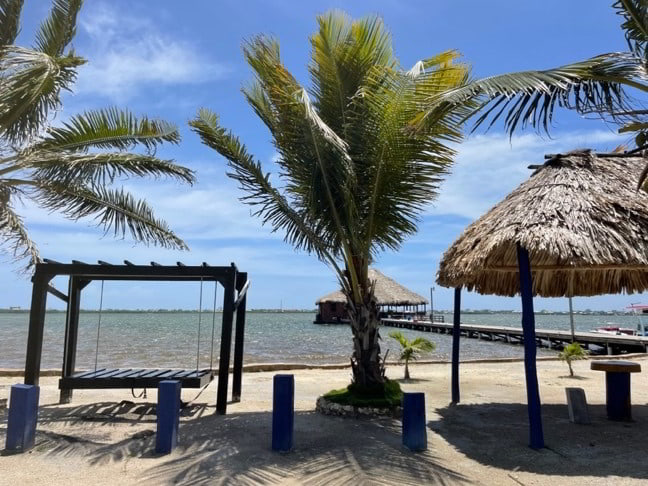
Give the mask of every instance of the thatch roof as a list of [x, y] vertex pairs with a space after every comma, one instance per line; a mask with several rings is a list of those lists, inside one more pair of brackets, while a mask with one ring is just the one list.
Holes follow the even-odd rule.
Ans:
[[553, 297], [575, 295], [585, 296], [626, 292], [641, 292], [648, 289], [648, 193], [636, 190], [639, 175], [646, 162], [644, 158], [619, 154], [595, 154], [588, 150], [553, 156], [507, 197], [466, 229], [442, 257], [437, 281], [440, 285], [451, 287], [463, 286], [483, 294], [514, 295], [519, 293], [516, 247], [518, 242], [529, 251], [533, 278], [534, 294]]
[[[408, 305], [416, 305], [427, 304], [428, 301], [420, 295], [404, 287], [394, 280], [386, 276], [374, 268], [370, 268], [368, 272], [369, 281], [376, 281], [375, 290], [375, 295], [379, 305], [393, 305], [397, 306]], [[344, 294], [340, 291], [336, 291], [319, 298], [316, 302], [316, 304], [331, 302], [340, 303], [347, 302]]]

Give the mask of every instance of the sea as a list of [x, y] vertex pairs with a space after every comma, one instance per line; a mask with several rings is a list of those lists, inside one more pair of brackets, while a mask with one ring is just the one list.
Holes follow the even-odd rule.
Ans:
[[[220, 348], [220, 333], [221, 313], [176, 312], [103, 312], [99, 326], [99, 312], [81, 312], [76, 369], [93, 369], [96, 361], [97, 367], [131, 367], [206, 368], [217, 365]], [[348, 363], [351, 352], [351, 330], [347, 324], [326, 325], [314, 324], [315, 313], [295, 312], [249, 312], [246, 317], [244, 363]], [[28, 313], [0, 313], [0, 368], [24, 368], [28, 326]], [[65, 313], [48, 312], [46, 316], [41, 367], [45, 369], [62, 367]], [[474, 339], [461, 339], [461, 359], [500, 358], [523, 357], [522, 346]], [[638, 318], [630, 315], [587, 315], [575, 314], [575, 330], [586, 331], [608, 324], [636, 328]], [[521, 327], [521, 315], [513, 313], [462, 314], [462, 323]], [[451, 335], [402, 330], [408, 338], [424, 336], [436, 344], [436, 350], [423, 356], [427, 359], [449, 360], [451, 352]], [[537, 329], [569, 329], [569, 315], [536, 314]], [[390, 357], [396, 358], [399, 345], [387, 335], [393, 328], [382, 328], [382, 352], [390, 349]], [[539, 348], [538, 355], [553, 355], [555, 351]], [[444, 314], [445, 322], [452, 322], [453, 314]], [[212, 341], [212, 323], [215, 331]]]

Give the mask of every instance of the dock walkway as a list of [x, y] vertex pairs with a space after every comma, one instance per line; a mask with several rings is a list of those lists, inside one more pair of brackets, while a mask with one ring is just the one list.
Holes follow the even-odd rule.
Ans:
[[[577, 331], [575, 335], [576, 340], [587, 349], [592, 345], [599, 346], [605, 349], [608, 354], [620, 354], [624, 352], [648, 352], [648, 337], [585, 332]], [[500, 341], [512, 344], [521, 344], [523, 339], [523, 329], [514, 327], [471, 324], [461, 323], [461, 335], [470, 338], [483, 339], [493, 341]], [[414, 321], [394, 319], [382, 319], [381, 323], [384, 326], [416, 330], [426, 332], [434, 332], [444, 334], [452, 334], [453, 324], [447, 323], [424, 321]], [[536, 329], [536, 339], [538, 347], [545, 347], [559, 349], [572, 341], [571, 331], [559, 330]]]

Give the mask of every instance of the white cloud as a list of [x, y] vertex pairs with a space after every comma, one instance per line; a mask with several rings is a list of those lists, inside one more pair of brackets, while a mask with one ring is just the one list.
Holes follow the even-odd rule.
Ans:
[[505, 134], [495, 134], [479, 135], [469, 138], [458, 147], [458, 155], [451, 174], [442, 185], [438, 199], [427, 213], [437, 215], [450, 214], [474, 220], [484, 213], [532, 174], [527, 165], [544, 163], [544, 154], [564, 152], [580, 148], [590, 148], [609, 151], [628, 139], [610, 131], [597, 130], [586, 132], [566, 132], [552, 139], [543, 138], [535, 134], [516, 136], [511, 140]]
[[88, 64], [80, 68], [76, 92], [82, 94], [92, 93], [108, 97], [117, 102], [121, 102], [133, 96], [142, 88], [164, 85], [194, 84], [225, 77], [231, 69], [206, 57], [199, 46], [164, 35], [155, 25], [146, 19], [130, 16], [105, 3], [96, 2], [84, 12], [80, 20], [81, 29], [90, 39], [89, 50], [82, 53], [89, 59]]

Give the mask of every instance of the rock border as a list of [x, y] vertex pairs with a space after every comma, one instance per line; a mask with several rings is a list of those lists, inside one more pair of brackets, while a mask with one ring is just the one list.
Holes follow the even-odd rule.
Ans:
[[364, 418], [381, 417], [398, 418], [402, 418], [402, 406], [396, 406], [389, 408], [365, 407], [361, 407], [350, 405], [344, 405], [333, 402], [327, 399], [323, 396], [319, 396], [316, 402], [316, 411], [321, 414], [335, 416], [355, 418]]

